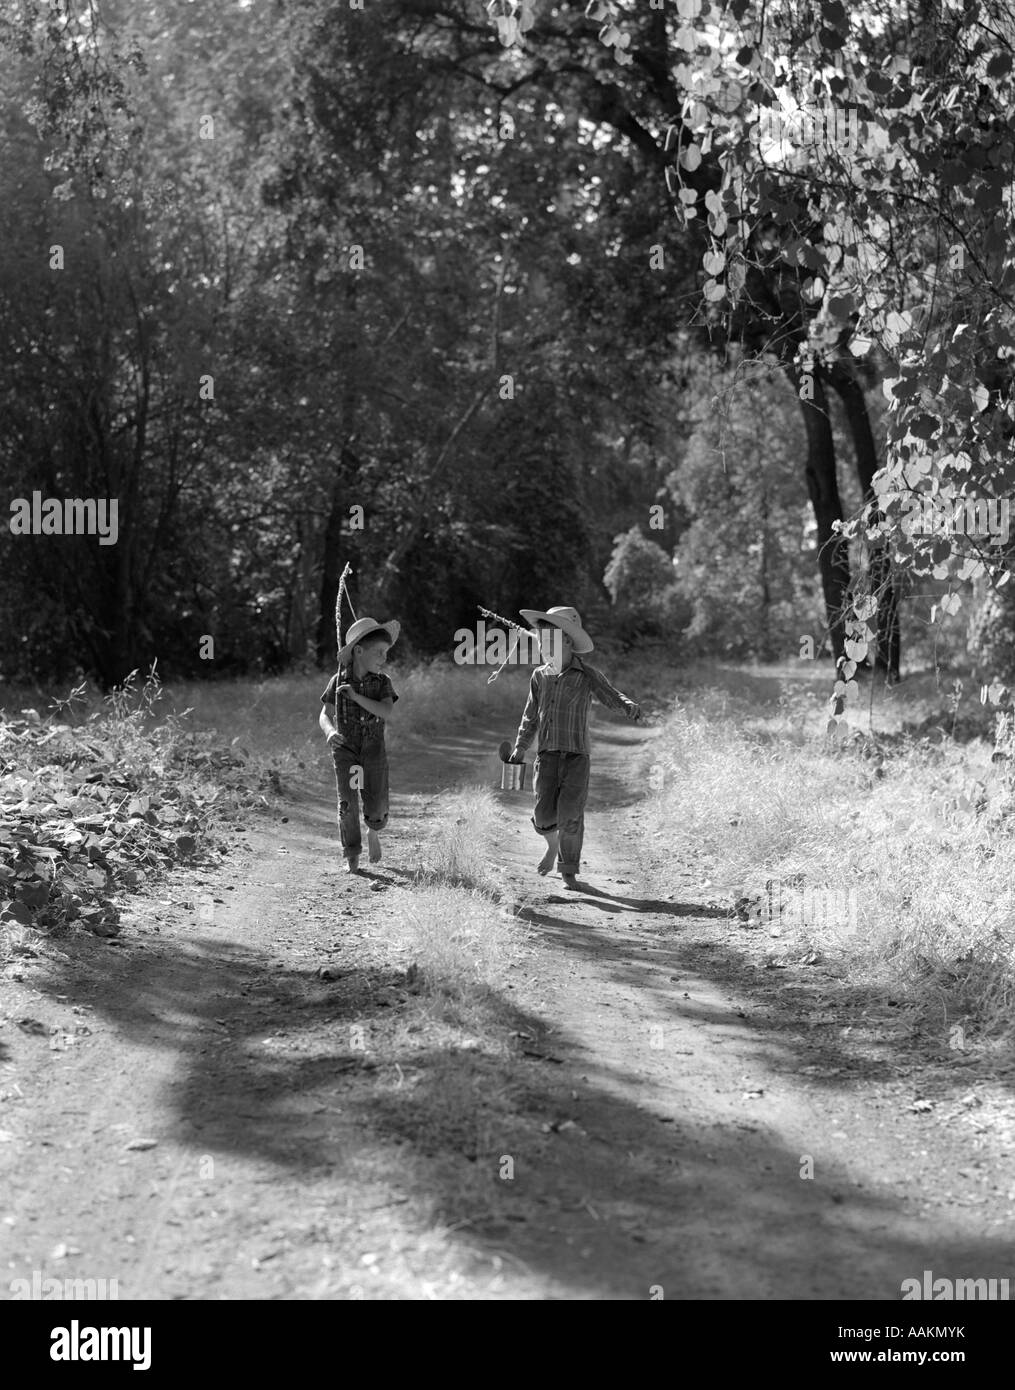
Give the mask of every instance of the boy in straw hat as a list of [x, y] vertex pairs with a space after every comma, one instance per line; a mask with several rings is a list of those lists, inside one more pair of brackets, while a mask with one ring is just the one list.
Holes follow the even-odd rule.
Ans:
[[613, 687], [599, 669], [582, 658], [594, 648], [576, 610], [567, 606], [541, 610], [521, 610], [521, 615], [538, 632], [544, 664], [533, 670], [528, 697], [509, 761], [520, 761], [538, 731], [534, 786], [536, 801], [532, 825], [547, 841], [547, 852], [536, 868], [541, 875], [551, 872], [555, 857], [566, 888], [576, 889], [584, 832], [584, 810], [589, 784], [589, 716], [592, 697], [635, 720], [641, 716], [641, 707]]
[[369, 861], [374, 864], [382, 859], [379, 831], [385, 828], [388, 817], [388, 766], [383, 732], [398, 697], [383, 670], [389, 648], [397, 639], [401, 628], [397, 620], [382, 624], [367, 616], [352, 623], [345, 644], [338, 654], [338, 671], [323, 693], [320, 724], [333, 755], [337, 786], [340, 837], [348, 873], [357, 873], [362, 845], [357, 792], [362, 795], [363, 813], [368, 829]]

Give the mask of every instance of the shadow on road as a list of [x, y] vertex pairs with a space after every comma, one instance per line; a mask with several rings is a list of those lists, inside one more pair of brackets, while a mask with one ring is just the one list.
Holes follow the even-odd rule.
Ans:
[[[339, 1201], [366, 1143], [371, 1147], [372, 1178], [405, 1195], [430, 1229], [443, 1229], [481, 1272], [506, 1263], [540, 1298], [643, 1299], [660, 1287], [667, 1298], [898, 1299], [902, 1280], [923, 1271], [962, 1276], [1008, 1273], [1011, 1244], [1000, 1236], [957, 1242], [901, 1213], [897, 1195], [856, 1186], [834, 1138], [815, 1131], [807, 1141], [821, 1177], [801, 1181], [801, 1151], [749, 1112], [704, 1120], [709, 1099], [689, 1089], [662, 1109], [636, 1048], [621, 1066], [608, 1064], [594, 1043], [514, 1004], [506, 988], [473, 1002], [475, 1045], [415, 1045], [397, 1024], [412, 987], [402, 971], [370, 965], [343, 970], [333, 983], [316, 978], [326, 940], [344, 927], [336, 915], [320, 933], [280, 902], [275, 945], [291, 939], [308, 961], [303, 969], [243, 940], [242, 923], [126, 944], [94, 969], [95, 942], [72, 941], [49, 989], [85, 1002], [141, 1054], [159, 1048], [174, 1056], [173, 1083], [163, 1098], [168, 1136], [194, 1151], [272, 1167], [272, 1180], [248, 1178], [268, 1220], [279, 1218], [278, 1184], [323, 1178]], [[696, 939], [690, 919], [725, 915], [715, 908], [585, 890], [585, 903], [609, 915], [599, 930], [529, 906], [518, 915], [576, 964], [587, 958], [645, 1001], [645, 1017], [679, 1020], [686, 1030], [711, 1028], [715, 1046], [726, 1036], [761, 1067], [799, 1068], [804, 1054], [800, 1038], [777, 1026], [776, 1006], [768, 1000], [747, 1021], [735, 1006], [701, 1001], [684, 982], [705, 977], [727, 992], [747, 989], [757, 970], [736, 948]], [[309, 864], [334, 859], [334, 805], [323, 783], [290, 807], [291, 827]], [[439, 774], [456, 780], [482, 756], [490, 769], [495, 758], [484, 735], [445, 750]], [[880, 1074], [880, 1064], [848, 1071], [844, 1053], [829, 1036], [824, 1057], [842, 1056], [842, 1074], [814, 1081], [843, 1092]], [[391, 889], [417, 870], [365, 869], [365, 875]], [[625, 932], [622, 912], [640, 919]], [[318, 903], [331, 892], [317, 884]]]
[[725, 919], [728, 915], [725, 909], [697, 903], [682, 903], [670, 900], [633, 898], [606, 891], [584, 883], [578, 879], [578, 892], [569, 896], [578, 899], [592, 899], [591, 905], [606, 911], [633, 911], [641, 913], [653, 913], [676, 917], [713, 918]]
[[[957, 1245], [932, 1232], [918, 1236], [901, 1233], [895, 1199], [853, 1186], [831, 1140], [813, 1135], [822, 1180], [800, 1182], [800, 1154], [757, 1123], [691, 1121], [657, 1109], [633, 1054], [622, 1069], [606, 1067], [594, 1048], [512, 1003], [505, 991], [485, 998], [479, 1047], [415, 1046], [390, 1025], [408, 994], [400, 971], [372, 968], [346, 970], [334, 984], [318, 980], [314, 968], [287, 969], [272, 955], [207, 932], [110, 953], [108, 969], [81, 993], [93, 1010], [139, 1049], [168, 1048], [177, 1058], [175, 1081], [164, 1100], [170, 1135], [193, 1152], [270, 1164], [294, 1180], [334, 1181], [336, 1196], [355, 1173], [357, 1153], [370, 1143], [373, 1178], [408, 1196], [432, 1227], [445, 1228], [476, 1271], [477, 1290], [495, 1260], [528, 1280], [536, 1298], [640, 1299], [659, 1286], [667, 1298], [898, 1298], [901, 1280], [932, 1266], [938, 1273], [996, 1272], [1009, 1256], [1000, 1239]], [[611, 925], [609, 937], [538, 911], [526, 919], [578, 955], [588, 952], [614, 970], [615, 978], [649, 990], [630, 958], [630, 942]], [[660, 924], [654, 949], [673, 975], [701, 967], [701, 952]], [[744, 1027], [725, 1010], [706, 1009], [667, 985], [657, 996], [692, 1022]], [[792, 1041], [758, 1032], [759, 1054], [795, 1059]], [[326, 834], [326, 801], [300, 809], [308, 833]], [[278, 1219], [278, 1196], [270, 1186], [262, 1191], [266, 1219]], [[61, 995], [74, 991], [72, 969], [52, 986]]]

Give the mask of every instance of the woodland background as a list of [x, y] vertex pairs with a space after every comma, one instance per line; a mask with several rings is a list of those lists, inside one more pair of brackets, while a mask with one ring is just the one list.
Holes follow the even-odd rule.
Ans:
[[[168, 677], [272, 672], [333, 658], [337, 577], [351, 561], [356, 610], [401, 618], [407, 653], [448, 654], [455, 629], [475, 623], [478, 602], [515, 618], [521, 604], [574, 603], [595, 630], [662, 645], [668, 654], [787, 660], [812, 644], [839, 653], [851, 572], [870, 563], [855, 541], [845, 561], [833, 522], [857, 514], [884, 459], [885, 354], [825, 356], [817, 369], [818, 401], [801, 411], [798, 356], [810, 321], [786, 244], [753, 258], [750, 304], [722, 323], [702, 312], [701, 241], [676, 213], [667, 133], [686, 106], [677, 70], [680, 26], [710, 10], [700, 0], [587, 8], [621, 16], [636, 58], [623, 67], [580, 6], [531, 7], [524, 48], [472, 0], [229, 0], [29, 0], [0, 22], [0, 314], [0, 473], [10, 497], [118, 497], [120, 541], [0, 535], [0, 671], [12, 683], [91, 675], [108, 687], [157, 659]], [[941, 26], [968, 33], [962, 5], [889, 4], [852, 14], [871, 73], [903, 52], [922, 60], [940, 90], [999, 53], [1010, 74], [1010, 21], [965, 50]], [[891, 579], [910, 658], [967, 661], [968, 615], [980, 611], [990, 586], [982, 580], [961, 616], [927, 624], [943, 577], [899, 567]], [[911, 214], [892, 268], [946, 264], [939, 209]], [[1009, 174], [1013, 158], [998, 92], [980, 89], [979, 128]], [[841, 4], [772, 6], [791, 25], [848, 24]], [[971, 656], [1009, 651], [1011, 618], [1003, 614], [991, 642], [976, 633]], [[952, 104], [959, 135], [974, 95], [962, 88]], [[715, 157], [705, 154], [701, 188], [717, 186]], [[711, 9], [747, 23], [745, 2]], [[63, 269], [51, 269], [52, 246], [64, 247]]]

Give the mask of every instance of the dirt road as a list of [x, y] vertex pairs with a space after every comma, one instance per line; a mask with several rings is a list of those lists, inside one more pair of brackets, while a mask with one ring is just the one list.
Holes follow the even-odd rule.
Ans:
[[75, 940], [59, 953], [20, 957], [0, 999], [0, 1297], [12, 1297], [18, 1279], [116, 1279], [120, 1298], [893, 1299], [905, 1278], [1014, 1276], [1011, 1073], [907, 1039], [895, 1006], [849, 990], [831, 965], [772, 962], [770, 945], [729, 920], [688, 868], [672, 864], [636, 778], [654, 734], [599, 715], [581, 894], [533, 875], [540, 844], [529, 826], [530, 794], [500, 793], [506, 874], [520, 904], [526, 951], [501, 999], [491, 1000], [488, 1038], [427, 1024], [386, 932], [442, 785], [495, 780], [497, 729], [478, 729], [398, 759], [384, 865], [353, 880], [340, 873], [328, 763], [269, 820], [251, 826], [220, 866], [174, 877], [153, 897], [135, 899], [120, 941]]

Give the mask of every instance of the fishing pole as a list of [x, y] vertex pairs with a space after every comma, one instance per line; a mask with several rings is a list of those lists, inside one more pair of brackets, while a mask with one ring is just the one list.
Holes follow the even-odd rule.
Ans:
[[[518, 633], [528, 633], [530, 630], [480, 605], [476, 605], [481, 614], [503, 624], [507, 627], [515, 629]], [[519, 639], [516, 636], [504, 660], [494, 673], [488, 677], [487, 684], [491, 683], [496, 680], [501, 672], [508, 663], [517, 645]]]
[[338, 657], [342, 649], [341, 610], [343, 594], [352, 614], [353, 621], [356, 622], [356, 614], [346, 587], [346, 579], [352, 572], [351, 564], [347, 562], [343, 568], [339, 581], [335, 609], [336, 637], [337, 641], [336, 658], [337, 666], [336, 675], [335, 714], [336, 726], [338, 722], [339, 699], [338, 694], [339, 676], [341, 668]]

